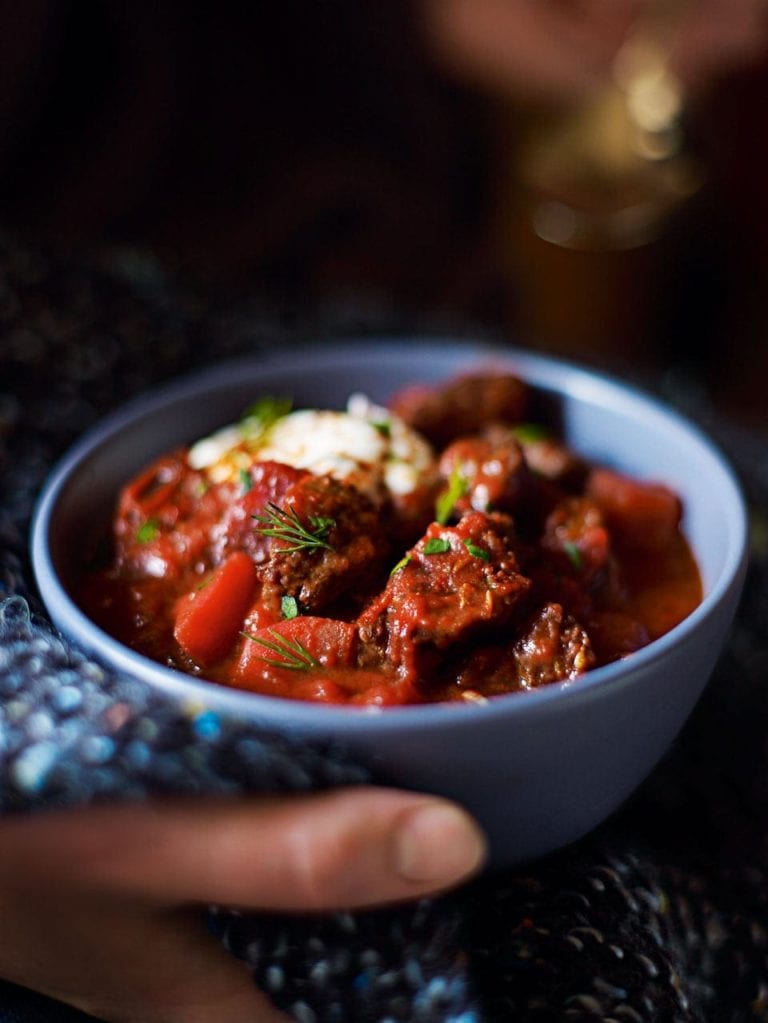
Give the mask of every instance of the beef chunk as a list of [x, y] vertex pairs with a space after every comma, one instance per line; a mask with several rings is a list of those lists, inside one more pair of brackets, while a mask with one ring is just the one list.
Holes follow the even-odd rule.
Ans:
[[474, 437], [459, 439], [445, 449], [440, 459], [439, 467], [441, 475], [447, 480], [457, 476], [464, 482], [463, 492], [454, 505], [454, 511], [459, 515], [471, 509], [487, 512], [494, 510], [512, 513], [529, 498], [535, 486], [535, 482], [524, 458], [522, 448], [507, 430], [492, 438]]
[[528, 401], [528, 389], [525, 383], [512, 374], [465, 375], [438, 387], [415, 386], [405, 389], [395, 396], [390, 403], [392, 410], [440, 449], [459, 437], [479, 432], [486, 424], [496, 421], [515, 423], [525, 418]]
[[589, 637], [583, 628], [558, 603], [547, 603], [526, 620], [517, 639], [482, 647], [471, 652], [460, 667], [455, 680], [446, 690], [445, 698], [453, 700], [500, 695], [574, 678], [595, 665], [596, 659]]
[[559, 571], [574, 575], [586, 589], [593, 589], [604, 581], [610, 557], [610, 539], [601, 510], [593, 500], [579, 497], [567, 497], [559, 503], [547, 518], [542, 539], [542, 547], [553, 559]]
[[212, 527], [212, 547], [214, 564], [218, 564], [234, 551], [241, 550], [249, 554], [257, 565], [267, 560], [272, 546], [269, 538], [260, 531], [258, 517], [264, 515], [270, 505], [281, 507], [288, 492], [298, 481], [310, 477], [308, 471], [268, 460], [255, 463], [237, 484], [228, 484], [230, 489], [237, 488], [239, 493], [226, 504], [221, 520]]
[[[283, 519], [290, 515], [322, 541], [316, 546], [302, 546], [287, 538], [269, 536], [269, 558], [258, 570], [263, 583], [262, 600], [267, 606], [271, 601], [278, 605], [283, 596], [290, 595], [296, 598], [303, 613], [316, 615], [327, 612], [344, 597], [354, 607], [358, 599], [379, 583], [384, 565], [390, 560], [391, 555], [383, 509], [355, 487], [330, 477], [308, 475], [287, 490], [280, 510]], [[262, 531], [271, 526], [262, 524]]]
[[446, 527], [433, 523], [391, 576], [385, 589], [359, 617], [360, 637], [368, 647], [372, 658], [388, 659], [402, 677], [426, 679], [440, 662], [447, 650], [476, 636], [505, 628], [531, 584], [520, 572], [512, 543], [511, 522], [507, 516], [471, 512], [464, 516], [455, 527]]
[[502, 447], [513, 442], [520, 445], [527, 465], [536, 476], [557, 484], [565, 490], [572, 491], [581, 490], [589, 472], [589, 464], [544, 428], [536, 424], [521, 423], [511, 427], [502, 423], [491, 423], [483, 431], [482, 437], [495, 447]]
[[521, 442], [526, 462], [532, 471], [538, 476], [555, 483], [569, 490], [578, 490], [582, 485], [589, 471], [587, 463], [559, 441], [549, 437]]
[[576, 677], [594, 666], [596, 661], [589, 637], [583, 628], [557, 604], [551, 603], [546, 605], [535, 615], [527, 631], [514, 645], [513, 652], [519, 688], [528, 689]]

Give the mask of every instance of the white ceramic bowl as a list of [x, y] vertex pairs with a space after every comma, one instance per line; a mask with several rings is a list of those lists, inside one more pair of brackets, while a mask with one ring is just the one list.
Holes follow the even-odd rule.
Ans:
[[[378, 781], [437, 793], [456, 799], [474, 813], [489, 835], [494, 865], [506, 865], [541, 855], [580, 837], [606, 818], [635, 789], [667, 749], [700, 695], [724, 642], [742, 586], [747, 550], [746, 511], [733, 475], [717, 450], [695, 427], [654, 400], [610, 379], [568, 364], [514, 350], [443, 340], [369, 340], [226, 364], [148, 394], [104, 420], [65, 456], [51, 475], [38, 504], [33, 527], [32, 553], [37, 582], [52, 618], [64, 634], [109, 665], [196, 706], [207, 705], [225, 715], [309, 740], [335, 740], [372, 769]], [[451, 377], [462, 370], [493, 366], [515, 371], [534, 386], [543, 404], [557, 417], [568, 443], [586, 456], [637, 476], [663, 481], [682, 496], [685, 507], [684, 529], [700, 566], [705, 594], [701, 605], [671, 632], [624, 660], [592, 671], [576, 684], [551, 686], [472, 705], [438, 704], [389, 708], [381, 712], [276, 699], [229, 689], [170, 670], [124, 647], [94, 625], [72, 600], [72, 579], [107, 526], [119, 487], [155, 456], [177, 445], [187, 443], [236, 418], [259, 394], [292, 394], [296, 407], [342, 407], [350, 391], [362, 391], [381, 402], [405, 383]]]

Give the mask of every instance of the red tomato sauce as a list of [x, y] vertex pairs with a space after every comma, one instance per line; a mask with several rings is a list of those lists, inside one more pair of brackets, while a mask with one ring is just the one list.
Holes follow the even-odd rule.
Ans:
[[682, 502], [665, 485], [633, 479], [582, 459], [548, 429], [529, 424], [530, 393], [515, 376], [468, 376], [436, 388], [413, 387], [394, 397], [390, 410], [433, 445], [434, 463], [407, 494], [361, 488], [356, 477], [336, 478], [254, 455], [235, 477], [217, 481], [206, 469], [191, 468], [186, 449], [165, 454], [124, 487], [115, 511], [109, 561], [83, 578], [78, 600], [90, 616], [116, 638], [159, 662], [227, 686], [284, 698], [375, 706], [447, 701], [472, 701], [579, 678], [592, 668], [632, 654], [685, 618], [702, 599], [698, 568], [680, 529]]

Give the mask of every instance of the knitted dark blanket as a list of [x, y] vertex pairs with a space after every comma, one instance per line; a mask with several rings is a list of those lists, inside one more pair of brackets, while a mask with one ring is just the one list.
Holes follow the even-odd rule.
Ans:
[[[755, 547], [746, 592], [730, 642], [704, 697], [674, 749], [629, 804], [597, 832], [573, 847], [520, 870], [481, 879], [444, 898], [386, 910], [293, 919], [219, 913], [211, 919], [229, 950], [248, 961], [257, 983], [300, 1023], [491, 1023], [514, 1020], [523, 1023], [738, 1023], [768, 1019], [768, 891], [766, 887], [768, 666], [768, 527], [759, 510], [768, 506], [768, 460], [762, 440], [689, 405], [687, 409], [726, 447], [744, 482], [755, 516]], [[115, 405], [159, 381], [222, 358], [268, 350], [316, 337], [411, 328], [380, 309], [350, 304], [320, 311], [305, 323], [267, 312], [255, 299], [209, 302], [183, 289], [149, 258], [126, 253], [83, 265], [50, 255], [42, 257], [0, 240], [0, 809], [11, 814], [107, 799], [142, 799], [152, 794], [302, 791], [368, 779], [363, 766], [342, 762], [332, 751], [291, 747], [286, 741], [219, 721], [201, 728], [136, 680], [116, 676], [66, 643], [50, 628], [33, 586], [27, 555], [27, 537], [33, 501], [52, 463], [81, 432]], [[85, 1021], [84, 1015], [0, 981], [1, 1022]]]

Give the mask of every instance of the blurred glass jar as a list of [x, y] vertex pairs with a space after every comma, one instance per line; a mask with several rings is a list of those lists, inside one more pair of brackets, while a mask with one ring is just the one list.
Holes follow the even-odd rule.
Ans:
[[683, 127], [685, 98], [682, 85], [669, 66], [669, 57], [687, 5], [686, 0], [659, 0], [649, 4], [615, 57], [611, 82], [597, 95], [582, 103], [532, 120], [518, 144], [515, 173], [524, 196], [532, 229], [540, 239], [568, 248], [601, 251], [622, 250], [646, 244], [659, 235], [667, 215], [701, 187], [703, 171], [685, 149]]

